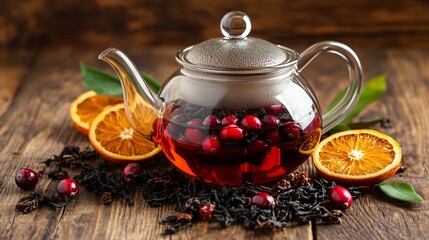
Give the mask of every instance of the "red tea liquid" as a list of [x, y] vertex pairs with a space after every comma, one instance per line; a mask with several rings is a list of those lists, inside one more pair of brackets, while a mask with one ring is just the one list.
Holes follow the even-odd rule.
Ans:
[[[319, 114], [314, 114], [311, 119], [306, 119], [306, 125], [304, 129], [302, 124], [292, 119], [284, 107], [284, 113], [273, 111], [267, 111], [263, 108], [259, 109], [241, 110], [237, 112], [225, 111], [214, 109], [202, 110], [196, 106], [197, 112], [182, 106], [176, 106], [168, 108], [164, 119], [160, 120], [159, 129], [156, 138], [168, 159], [181, 170], [191, 175], [196, 176], [208, 182], [212, 182], [223, 185], [241, 185], [247, 182], [257, 184], [271, 181], [279, 178], [285, 174], [292, 171], [308, 159], [312, 149], [320, 141], [320, 118]], [[239, 139], [227, 135], [228, 131], [224, 129], [230, 124], [221, 121], [232, 115], [238, 117], [233, 127], [233, 134], [242, 132], [243, 138]], [[260, 125], [256, 119], [256, 125], [246, 126], [247, 122], [243, 122], [244, 116], [253, 115], [261, 121]], [[211, 121], [206, 119], [209, 115], [219, 119]], [[276, 117], [266, 117], [267, 114]]]

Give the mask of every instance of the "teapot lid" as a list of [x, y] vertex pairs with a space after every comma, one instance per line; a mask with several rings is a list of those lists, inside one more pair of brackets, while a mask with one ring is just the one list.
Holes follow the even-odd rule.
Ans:
[[232, 73], [237, 71], [240, 73], [244, 72], [255, 73], [270, 71], [274, 68], [281, 68], [295, 64], [299, 58], [299, 54], [294, 50], [257, 38], [247, 37], [251, 29], [251, 23], [248, 15], [240, 11], [233, 11], [226, 14], [222, 19], [220, 25], [221, 31], [224, 37], [211, 39], [189, 47], [178, 52], [175, 59], [182, 65], [189, 68], [211, 72]]

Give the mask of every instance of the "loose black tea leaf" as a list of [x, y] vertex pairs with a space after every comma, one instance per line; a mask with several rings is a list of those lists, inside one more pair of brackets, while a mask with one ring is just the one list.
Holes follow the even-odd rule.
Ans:
[[[167, 204], [175, 204], [177, 212], [164, 218], [162, 224], [167, 225], [164, 231], [165, 234], [173, 234], [188, 227], [197, 222], [202, 221], [214, 222], [223, 227], [227, 227], [233, 224], [239, 224], [248, 229], [259, 230], [283, 229], [291, 223], [303, 224], [312, 221], [319, 223], [340, 223], [342, 214], [340, 210], [332, 209], [328, 202], [328, 192], [337, 184], [321, 179], [311, 180], [306, 172], [299, 172], [287, 174], [278, 181], [262, 185], [255, 185], [248, 183], [243, 186], [235, 187], [210, 184], [198, 179], [190, 177], [176, 168], [165, 168], [146, 171], [141, 174], [130, 176], [135, 184], [131, 185], [124, 182], [123, 173], [100, 157], [96, 152], [88, 149], [81, 151], [78, 147], [68, 146], [59, 154], [43, 162], [47, 168], [48, 176], [53, 179], [60, 179], [69, 175], [65, 169], [81, 170], [74, 178], [78, 183], [89, 191], [100, 197], [102, 204], [109, 204], [118, 199], [123, 199], [129, 205], [134, 205], [131, 196], [135, 194], [137, 189], [142, 189], [142, 193], [148, 204], [154, 207], [158, 207]], [[56, 207], [64, 207], [68, 201], [57, 196], [48, 197], [45, 195], [34, 192], [28, 196], [21, 199], [16, 206], [16, 210], [27, 213], [46, 205]], [[252, 204], [252, 197], [261, 192], [274, 197], [275, 207], [266, 209]], [[347, 188], [355, 199], [361, 194], [355, 187]]]
[[20, 199], [16, 205], [15, 208], [16, 211], [20, 211], [24, 213], [25, 214], [29, 213], [34, 210], [38, 209], [45, 205], [53, 207], [60, 208], [64, 207], [67, 203], [68, 200], [65, 198], [61, 198], [57, 196], [53, 196], [49, 197], [43, 194], [40, 194], [36, 192], [32, 192], [31, 194], [27, 196]]
[[[322, 179], [311, 182], [306, 172], [290, 173], [275, 183], [257, 186], [250, 184], [240, 187], [229, 187], [206, 183], [198, 179], [190, 178], [174, 169], [170, 171], [159, 171], [152, 173], [158, 177], [147, 180], [147, 185], [143, 194], [148, 203], [154, 206], [160, 206], [164, 204], [176, 203], [177, 213], [166, 217], [162, 222], [168, 226], [163, 233], [171, 234], [190, 226], [189, 222], [196, 222], [204, 220], [216, 222], [223, 227], [227, 227], [233, 224], [240, 224], [249, 229], [280, 229], [286, 227], [290, 222], [305, 223], [313, 220], [322, 223], [340, 223], [341, 211], [337, 210], [330, 211], [323, 204], [328, 200], [328, 191], [337, 184]], [[251, 198], [258, 192], [266, 192], [274, 196], [277, 206], [273, 209], [261, 209], [251, 204]], [[354, 198], [360, 197], [360, 192], [353, 188], [348, 188]], [[184, 214], [193, 217], [183, 219]]]

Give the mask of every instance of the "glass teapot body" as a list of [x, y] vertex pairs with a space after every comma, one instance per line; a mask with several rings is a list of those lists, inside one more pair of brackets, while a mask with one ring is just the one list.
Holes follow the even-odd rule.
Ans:
[[210, 182], [229, 185], [240, 185], [246, 182], [261, 183], [276, 179], [298, 167], [307, 159], [320, 139], [322, 122], [318, 104], [311, 89], [293, 65], [271, 73], [238, 75], [230, 74], [204, 73], [182, 68], [166, 83], [161, 91], [160, 96], [165, 102], [155, 138], [170, 161], [181, 170]]

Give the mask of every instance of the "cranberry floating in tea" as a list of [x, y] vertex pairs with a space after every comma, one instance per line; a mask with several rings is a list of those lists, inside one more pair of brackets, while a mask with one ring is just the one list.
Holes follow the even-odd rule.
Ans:
[[[177, 53], [176, 59], [181, 65], [180, 69], [164, 84], [159, 94], [154, 93], [129, 58], [118, 49], [110, 48], [101, 53], [99, 58], [110, 64], [116, 71], [120, 77], [124, 92], [124, 99], [127, 117], [134, 129], [138, 132], [149, 137], [159, 144], [169, 160], [182, 171], [210, 182], [226, 185], [241, 185], [246, 182], [261, 183], [274, 180], [295, 169], [308, 159], [323, 134], [344, 118], [354, 106], [360, 94], [362, 84], [361, 77], [362, 73], [360, 63], [354, 52], [344, 44], [330, 41], [317, 43], [310, 47], [300, 54], [292, 49], [249, 36], [251, 25], [249, 17], [242, 12], [234, 11], [223, 16], [220, 27], [224, 37], [211, 39], [183, 49]], [[317, 55], [327, 52], [338, 55], [347, 62], [350, 78], [349, 86], [342, 100], [333, 108], [322, 115], [318, 101], [310, 86], [300, 73]], [[150, 111], [156, 112], [157, 119], [148, 117]], [[153, 126], [152, 133], [146, 130]]]

